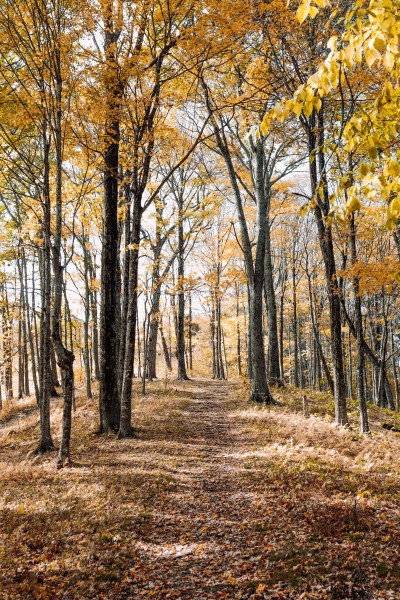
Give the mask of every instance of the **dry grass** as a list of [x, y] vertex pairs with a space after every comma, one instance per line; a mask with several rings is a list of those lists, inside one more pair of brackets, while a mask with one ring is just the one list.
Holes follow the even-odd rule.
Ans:
[[[400, 531], [399, 488], [400, 435], [382, 428], [379, 412], [372, 410], [373, 434], [364, 438], [354, 431], [332, 425], [330, 399], [313, 395], [310, 405], [312, 415], [308, 420], [301, 415], [301, 393], [291, 390], [280, 392], [282, 406], [268, 408], [249, 405], [243, 385], [204, 381], [181, 382], [151, 382], [146, 398], [139, 395], [140, 382], [135, 382], [133, 419], [136, 430], [135, 439], [118, 441], [112, 436], [96, 436], [98, 396], [89, 402], [79, 394], [73, 427], [73, 468], [56, 471], [54, 454], [30, 461], [25, 457], [38, 440], [38, 415], [36, 411], [0, 429], [0, 599], [5, 600], [106, 598], [112, 600], [128, 598], [187, 599], [249, 598], [290, 599], [395, 598], [400, 580], [398, 564]], [[53, 440], [59, 440], [62, 403], [56, 399], [52, 405]]]
[[2, 409], [0, 412], [0, 423], [2, 427], [7, 425], [8, 422], [17, 417], [23, 418], [26, 412], [31, 410], [36, 407], [36, 401], [34, 396], [27, 396], [21, 399], [3, 400], [3, 404]]

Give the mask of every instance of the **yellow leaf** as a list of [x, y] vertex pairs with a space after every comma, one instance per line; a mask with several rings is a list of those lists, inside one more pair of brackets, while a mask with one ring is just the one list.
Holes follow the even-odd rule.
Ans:
[[385, 67], [388, 71], [391, 71], [392, 70], [395, 63], [395, 57], [394, 53], [390, 52], [386, 52], [385, 57], [384, 55], [383, 63]]
[[261, 132], [266, 136], [269, 130], [271, 120], [269, 114], [266, 114], [264, 117], [260, 126]]
[[359, 198], [357, 197], [352, 197], [349, 201], [347, 205], [346, 212], [346, 217], [350, 216], [353, 213], [360, 210], [361, 208], [361, 203]]
[[304, 104], [303, 111], [305, 116], [308, 117], [312, 114], [314, 108], [313, 106], [313, 102], [308, 102]]
[[390, 203], [389, 208], [389, 212], [390, 216], [397, 217], [399, 217], [400, 215], [400, 197], [397, 197]]
[[266, 587], [266, 585], [264, 584], [259, 584], [256, 589], [256, 593], [259, 594], [263, 593], [265, 591]]
[[299, 213], [301, 217], [303, 217], [307, 214], [309, 207], [309, 203], [305, 203], [299, 210]]
[[373, 41], [373, 46], [380, 54], [386, 47], [386, 41], [384, 37], [382, 36], [376, 36]]
[[322, 102], [321, 98], [320, 98], [316, 96], [313, 100], [313, 105], [316, 111], [319, 112], [322, 106]]
[[299, 117], [301, 115], [303, 108], [303, 107], [302, 103], [299, 103], [297, 102], [293, 104], [293, 108], [292, 109], [295, 115]]
[[296, 17], [300, 24], [302, 24], [308, 16], [310, 12], [310, 0], [306, 0], [306, 2], [303, 2], [298, 8], [296, 15]]
[[332, 50], [330, 51], [335, 51], [337, 47], [337, 43], [338, 37], [336, 36], [332, 36], [329, 40], [327, 44], [328, 49]]
[[397, 223], [398, 219], [395, 217], [388, 215], [387, 222], [386, 220], [386, 225], [387, 229], [392, 230], [393, 230], [397, 227]]
[[378, 151], [376, 147], [371, 147], [373, 146], [369, 147], [367, 153], [368, 151], [368, 156], [372, 159], [378, 158], [377, 157], [378, 155]]
[[371, 45], [365, 49], [365, 59], [368, 66], [369, 67], [371, 67], [377, 60], [381, 59], [381, 55], [379, 51], [372, 45]]
[[[330, 215], [333, 221], [333, 215], [335, 218], [337, 223], [341, 225], [343, 225], [345, 224], [345, 220], [344, 215], [342, 210], [337, 210], [337, 211], [332, 213], [332, 216], [329, 212], [327, 219], [327, 225], [329, 221], [329, 220]], [[332, 224], [332, 223], [333, 222], [329, 223]]]
[[349, 175], [346, 175], [341, 178], [340, 187], [343, 189], [348, 189], [351, 185], [351, 180]]
[[400, 165], [398, 161], [399, 160], [391, 159], [387, 165], [386, 169], [389, 176], [390, 175], [396, 177], [400, 175]]

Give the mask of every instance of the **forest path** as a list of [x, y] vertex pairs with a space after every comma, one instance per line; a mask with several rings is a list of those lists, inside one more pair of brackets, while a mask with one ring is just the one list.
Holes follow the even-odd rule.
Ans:
[[157, 510], [157, 523], [151, 533], [151, 545], [158, 548], [157, 553], [163, 565], [160, 569], [160, 587], [172, 582], [180, 598], [217, 598], [236, 583], [234, 575], [236, 562], [249, 561], [249, 568], [252, 572], [252, 557], [258, 554], [258, 541], [254, 535], [253, 495], [249, 492], [243, 473], [245, 459], [240, 453], [247, 440], [234, 431], [227, 407], [227, 401], [233, 394], [235, 387], [227, 383], [205, 381], [192, 383], [191, 387], [196, 386], [191, 402], [180, 423], [180, 459], [176, 467], [174, 490], [163, 498], [161, 510]]
[[[146, 397], [141, 397], [136, 380], [133, 401], [137, 438], [117, 441], [114, 436], [97, 436], [90, 433], [96, 422], [97, 403], [80, 396], [74, 420], [73, 443], [74, 467], [56, 471], [53, 455], [33, 462], [24, 460], [38, 431], [37, 415], [29, 415], [19, 431], [0, 439], [0, 599], [126, 600], [135, 599], [216, 600], [220, 599], [323, 600], [397, 598], [400, 580], [400, 493], [397, 475], [361, 467], [360, 450], [366, 453], [366, 461], [377, 461], [382, 449], [377, 448], [375, 458], [371, 439], [361, 440], [348, 430], [338, 430], [318, 417], [304, 419], [296, 407], [261, 407], [248, 404], [246, 391], [237, 383], [194, 379], [188, 382], [150, 383]], [[60, 439], [61, 406], [53, 409], [54, 440]], [[397, 436], [385, 433], [384, 441], [391, 440], [393, 456], [400, 455]]]

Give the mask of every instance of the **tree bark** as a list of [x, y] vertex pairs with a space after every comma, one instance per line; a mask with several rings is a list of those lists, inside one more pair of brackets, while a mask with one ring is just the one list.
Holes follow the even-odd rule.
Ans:
[[161, 274], [160, 269], [161, 254], [169, 233], [173, 231], [175, 227], [173, 226], [169, 228], [168, 233], [162, 236], [163, 206], [160, 202], [156, 202], [156, 231], [155, 242], [153, 246], [152, 290], [152, 307], [147, 354], [148, 358], [147, 365], [147, 377], [150, 381], [156, 377], [157, 347], [157, 343], [160, 319], [160, 308], [162, 285], [166, 278], [173, 264], [176, 257], [176, 252], [173, 252]]
[[264, 285], [265, 301], [267, 309], [268, 337], [268, 365], [269, 381], [270, 385], [282, 386], [283, 382], [281, 377], [280, 358], [278, 336], [277, 309], [274, 285], [271, 249], [270, 228], [269, 218], [267, 219], [266, 228], [266, 243], [265, 266]]
[[[357, 344], [357, 392], [360, 415], [360, 430], [362, 434], [369, 433], [370, 431], [368, 417], [366, 398], [364, 373], [365, 369], [365, 357], [363, 343], [363, 329], [359, 280], [355, 275], [353, 278], [353, 289], [355, 308], [355, 325]], [[350, 244], [352, 265], [355, 266], [357, 261], [356, 234], [355, 218], [353, 213], [350, 218]]]
[[133, 209], [132, 230], [131, 238], [132, 248], [130, 251], [129, 280], [129, 296], [128, 309], [126, 321], [126, 330], [125, 353], [123, 368], [123, 374], [121, 398], [121, 417], [120, 426], [118, 434], [118, 438], [128, 438], [133, 436], [133, 429], [131, 421], [132, 411], [132, 385], [134, 365], [134, 357], [137, 314], [137, 301], [138, 297], [137, 292], [138, 280], [139, 258], [140, 233], [141, 225], [142, 211], [140, 201], [135, 196]]
[[85, 287], [84, 310], [84, 357], [85, 371], [86, 393], [88, 399], [92, 399], [91, 380], [91, 366], [89, 340], [91, 297], [89, 282], [90, 273], [88, 255], [88, 251], [86, 247], [87, 240], [85, 234], [84, 228], [82, 225], [82, 242], [84, 265], [84, 283]]
[[332, 394], [334, 394], [334, 383], [324, 353], [321, 343], [319, 329], [314, 307], [312, 290], [311, 281], [311, 276], [307, 271], [308, 287], [308, 291], [310, 307], [310, 312], [313, 331], [314, 339], [316, 347], [316, 357], [318, 357], [317, 369], [316, 370], [318, 376], [320, 377], [319, 368], [319, 361], [321, 361], [324, 371], [327, 382], [329, 387]]
[[162, 324], [162, 320], [160, 320], [159, 326], [164, 356], [164, 358], [166, 365], [167, 370], [170, 372], [172, 371], [172, 367], [170, 357], [169, 349], [165, 338], [163, 329]]
[[61, 373], [62, 386], [64, 398], [61, 441], [57, 463], [59, 467], [70, 462], [71, 415], [74, 393], [74, 373], [73, 368], [74, 356], [72, 350], [68, 350], [63, 344], [61, 331], [62, 303], [64, 284], [64, 268], [61, 258], [62, 224], [63, 215], [62, 200], [62, 172], [63, 150], [62, 115], [62, 85], [61, 52], [61, 14], [57, 5], [55, 44], [54, 73], [56, 93], [56, 107], [54, 132], [55, 136], [56, 156], [56, 188], [55, 227], [54, 242], [52, 248], [52, 256], [54, 280], [53, 286], [54, 292], [51, 327], [52, 331], [52, 343]]
[[5, 395], [7, 400], [12, 400], [13, 396], [13, 375], [12, 352], [12, 322], [10, 316], [10, 312], [7, 289], [5, 284], [2, 285], [2, 306], [1, 310], [2, 314], [3, 343], [4, 367], [4, 375]]
[[185, 356], [185, 302], [184, 279], [184, 249], [183, 212], [183, 197], [181, 192], [178, 198], [178, 251], [177, 258], [178, 268], [177, 291], [178, 299], [177, 322], [177, 350], [178, 372], [177, 376], [178, 380], [188, 380], [189, 378], [186, 371]]
[[[123, 223], [124, 237], [124, 242], [122, 262], [122, 288], [121, 311], [120, 333], [119, 356], [120, 365], [124, 365], [126, 346], [126, 339], [127, 325], [129, 306], [129, 290], [131, 253], [129, 247], [131, 243], [131, 199], [132, 197], [130, 184], [125, 183], [124, 190], [124, 202], [125, 218]], [[123, 368], [119, 370], [119, 388], [122, 397], [122, 389], [124, 370]], [[130, 177], [130, 172], [126, 172], [125, 178]]]
[[[325, 163], [325, 158], [323, 150], [324, 142], [324, 112], [322, 108], [318, 114], [318, 123], [314, 112], [310, 118], [306, 127], [308, 135], [310, 176], [312, 196], [316, 199], [316, 205], [314, 209], [314, 214], [316, 219], [320, 246], [324, 264], [330, 311], [331, 348], [333, 368], [335, 411], [335, 420], [338, 425], [347, 425], [348, 421], [343, 360], [341, 326], [340, 293], [339, 295], [331, 225], [327, 227], [325, 219], [330, 209], [329, 194]], [[321, 199], [319, 196], [318, 189], [318, 179], [317, 164], [319, 169], [320, 183], [323, 193]], [[318, 141], [315, 133], [318, 124]], [[315, 160], [315, 152], [319, 160]]]
[[[159, 282], [157, 289], [155, 289], [152, 304], [152, 310], [153, 308], [149, 329], [149, 336], [147, 352], [147, 379], [151, 381], [157, 377], [156, 371], [157, 353], [157, 343], [159, 327], [159, 316], [161, 296], [161, 286]], [[154, 277], [154, 270], [153, 275]]]
[[51, 232], [51, 209], [49, 173], [50, 161], [49, 157], [50, 147], [46, 123], [44, 119], [42, 126], [43, 148], [43, 166], [44, 170], [43, 179], [43, 214], [41, 260], [41, 299], [40, 340], [40, 438], [39, 445], [35, 453], [39, 454], [54, 450], [54, 446], [50, 429], [50, 402], [52, 387], [51, 348]]
[[188, 326], [188, 342], [189, 364], [189, 370], [192, 371], [193, 369], [193, 344], [192, 317], [192, 295], [189, 291], [189, 303]]
[[[253, 262], [252, 248], [241, 196], [230, 152], [223, 128], [219, 127], [216, 121], [212, 119], [216, 141], [226, 165], [235, 201], [241, 233], [241, 239], [247, 276], [249, 295], [249, 340], [251, 375], [251, 381], [252, 385], [250, 397], [252, 401], [269, 403], [273, 402], [267, 383], [263, 329], [263, 297], [266, 242], [266, 230], [267, 200], [264, 187], [264, 157], [263, 142], [260, 135], [257, 139], [253, 150], [256, 154], [257, 171], [256, 176], [257, 217], [256, 251], [255, 258]], [[208, 108], [211, 114], [211, 108], [208, 100]]]
[[237, 367], [237, 372], [239, 377], [243, 376], [242, 375], [242, 369], [241, 346], [241, 336], [239, 316], [240, 315], [239, 302], [239, 287], [237, 283], [235, 283], [236, 303], [236, 334], [237, 340], [236, 345]]
[[[37, 378], [37, 365], [36, 360], [35, 347], [32, 330], [31, 320], [28, 291], [28, 286], [27, 263], [25, 251], [22, 247], [21, 268], [21, 273], [24, 283], [25, 306], [26, 324], [30, 350], [31, 368], [32, 376], [37, 404], [39, 405], [40, 396]], [[31, 310], [35, 311], [35, 306], [33, 306]]]
[[[91, 306], [92, 332], [92, 352], [94, 367], [94, 376], [96, 381], [100, 381], [99, 341], [98, 318], [98, 309], [97, 292], [93, 289], [90, 290]], [[90, 276], [92, 281], [95, 281], [96, 277], [96, 269], [94, 257], [88, 252], [89, 265], [90, 269]]]
[[299, 354], [298, 331], [297, 304], [297, 292], [296, 271], [294, 265], [292, 267], [292, 280], [293, 302], [293, 313], [292, 317], [293, 329], [293, 344], [294, 366], [294, 376], [293, 378], [295, 387], [299, 387]]
[[109, 0], [104, 5], [104, 40], [106, 87], [106, 110], [104, 164], [103, 176], [104, 186], [101, 286], [100, 345], [100, 393], [99, 397], [100, 413], [100, 433], [118, 431], [121, 411], [118, 384], [118, 343], [119, 303], [118, 258], [119, 233], [118, 226], [118, 203], [120, 119], [119, 114], [123, 91], [119, 78], [116, 44], [120, 34], [115, 28], [113, 13], [113, 2]]

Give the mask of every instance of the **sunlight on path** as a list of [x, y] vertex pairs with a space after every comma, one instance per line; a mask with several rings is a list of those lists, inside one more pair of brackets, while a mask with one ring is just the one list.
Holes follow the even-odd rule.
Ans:
[[[274, 600], [341, 600], [348, 597], [368, 600], [397, 598], [399, 542], [398, 480], [391, 473], [369, 470], [359, 458], [351, 431], [336, 431], [329, 423], [317, 417], [305, 420], [300, 413], [283, 407], [255, 407], [242, 398], [246, 394], [237, 383], [199, 380], [173, 384], [168, 391], [155, 381], [145, 398], [135, 391], [133, 407], [137, 438], [119, 441], [113, 436], [94, 436], [87, 433], [96, 421], [97, 404], [81, 396], [75, 418], [74, 441], [75, 467], [58, 472], [51, 456], [34, 463], [25, 460], [38, 415], [27, 415], [16, 434], [3, 436], [0, 469], [1, 502], [0, 507], [0, 600], [82, 600], [172, 599], [177, 600], [261, 599]], [[391, 433], [390, 445], [398, 440]]]

